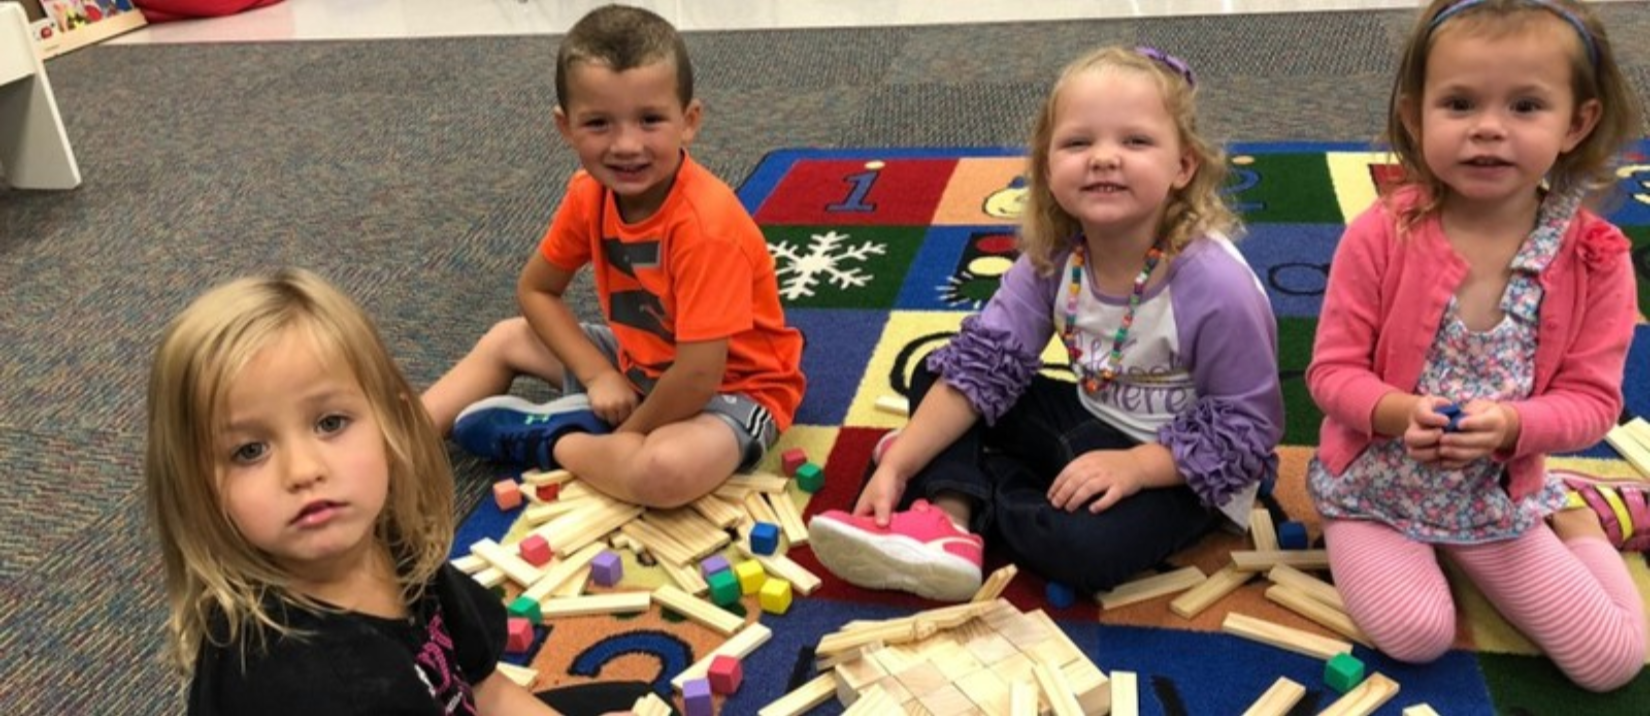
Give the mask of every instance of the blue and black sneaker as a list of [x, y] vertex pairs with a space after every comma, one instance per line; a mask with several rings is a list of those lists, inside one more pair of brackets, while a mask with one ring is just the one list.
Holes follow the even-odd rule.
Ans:
[[595, 415], [586, 395], [576, 393], [540, 405], [515, 396], [507, 395], [491, 397], [470, 405], [459, 414], [452, 431], [452, 438], [468, 452], [497, 462], [545, 470], [556, 469], [553, 447], [557, 439], [568, 432], [609, 433], [611, 427]]

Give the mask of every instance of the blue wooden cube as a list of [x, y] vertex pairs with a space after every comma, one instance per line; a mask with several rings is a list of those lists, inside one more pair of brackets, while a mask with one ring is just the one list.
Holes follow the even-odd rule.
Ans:
[[1281, 523], [1277, 529], [1279, 546], [1283, 549], [1300, 550], [1307, 549], [1309, 545], [1307, 529], [1303, 523], [1294, 521]]
[[750, 532], [750, 546], [753, 552], [762, 555], [771, 555], [775, 553], [778, 545], [779, 530], [777, 526], [771, 523], [763, 522], [757, 522]]
[[1058, 582], [1048, 582], [1045, 591], [1045, 595], [1051, 606], [1060, 609], [1068, 608], [1074, 605], [1076, 601], [1076, 593], [1072, 587]]

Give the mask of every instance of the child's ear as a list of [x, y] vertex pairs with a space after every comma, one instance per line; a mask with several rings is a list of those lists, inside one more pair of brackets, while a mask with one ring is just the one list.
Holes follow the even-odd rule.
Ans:
[[1570, 125], [1562, 145], [1562, 152], [1570, 152], [1589, 136], [1601, 118], [1602, 106], [1600, 100], [1593, 98], [1582, 103], [1576, 109], [1571, 119]]
[[1176, 190], [1183, 189], [1193, 180], [1200, 165], [1200, 160], [1192, 150], [1188, 149], [1182, 152], [1179, 163], [1179, 170], [1175, 178], [1173, 185]]
[[570, 140], [570, 121], [562, 107], [558, 104], [553, 110], [553, 117], [557, 130], [564, 140]]
[[700, 128], [703, 117], [703, 106], [700, 100], [696, 98], [690, 101], [684, 110], [684, 122], [683, 145], [690, 144]]
[[1420, 138], [1420, 123], [1416, 103], [1408, 96], [1399, 97], [1397, 109], [1400, 123], [1411, 144], [1419, 144]]

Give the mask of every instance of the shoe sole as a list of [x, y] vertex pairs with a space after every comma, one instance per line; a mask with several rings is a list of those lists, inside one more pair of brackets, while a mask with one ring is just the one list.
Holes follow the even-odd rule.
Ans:
[[[550, 416], [572, 411], [590, 408], [588, 397], [581, 394], [567, 395], [545, 403], [535, 403], [515, 395], [502, 395], [490, 397], [473, 403], [465, 408], [455, 419], [455, 423], [476, 412], [498, 408], [508, 409], [530, 414]], [[565, 401], [578, 407], [563, 408], [559, 405]]]
[[834, 520], [814, 519], [810, 524], [809, 544], [819, 561], [841, 579], [859, 587], [905, 591], [936, 601], [960, 602], [970, 599], [981, 586], [981, 568], [962, 557], [929, 549], [926, 544], [902, 535], [871, 535]]

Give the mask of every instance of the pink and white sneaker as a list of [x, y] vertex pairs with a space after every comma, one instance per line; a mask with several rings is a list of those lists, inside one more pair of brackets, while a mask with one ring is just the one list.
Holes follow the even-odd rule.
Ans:
[[969, 600], [982, 584], [983, 539], [954, 525], [945, 512], [920, 499], [907, 511], [892, 513], [888, 528], [878, 527], [870, 516], [858, 517], [837, 509], [821, 513], [809, 521], [809, 542], [819, 561], [842, 580], [864, 588], [901, 590], [938, 601], [959, 602]]

